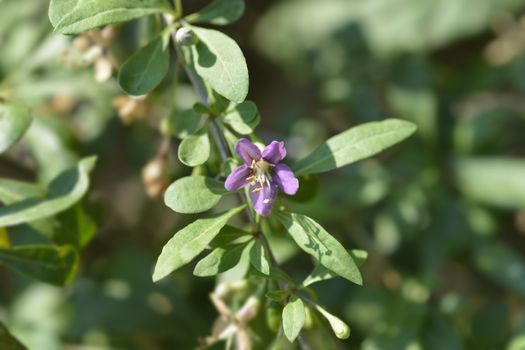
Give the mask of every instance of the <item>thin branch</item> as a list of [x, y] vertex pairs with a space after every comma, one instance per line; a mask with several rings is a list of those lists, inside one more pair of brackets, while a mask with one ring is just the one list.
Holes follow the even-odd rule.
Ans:
[[[230, 153], [224, 142], [224, 137], [219, 125], [215, 121], [211, 121], [211, 132], [215, 143], [219, 151], [222, 161], [226, 161], [230, 154]], [[206, 89], [200, 83], [187, 63], [182, 60], [181, 59], [184, 70], [201, 101], [205, 106], [209, 106]], [[272, 251], [267, 238], [263, 233], [256, 235], [260, 240], [265, 250], [269, 256], [271, 265], [274, 267], [279, 267], [278, 263]], [[297, 339], [302, 350], [311, 350], [311, 348], [306, 340], [302, 331], [301, 331]], [[254, 216], [247, 206], [247, 215], [249, 218], [251, 223], [257, 231], [259, 231]], [[178, 55], [182, 56], [175, 39], [175, 31], [173, 31], [171, 35], [172, 40]], [[285, 290], [288, 288], [285, 282], [278, 281], [279, 288]], [[247, 203], [247, 197], [241, 195], [240, 199], [242, 203]], [[164, 17], [167, 25], [170, 25], [168, 18]]]

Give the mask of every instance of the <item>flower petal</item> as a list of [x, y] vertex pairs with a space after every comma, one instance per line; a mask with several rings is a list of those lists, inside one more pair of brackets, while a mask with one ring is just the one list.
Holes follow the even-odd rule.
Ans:
[[287, 153], [284, 144], [284, 142], [273, 141], [267, 146], [266, 146], [262, 153], [262, 155], [263, 159], [273, 164], [277, 164], [278, 163], [283, 159], [284, 159]]
[[270, 187], [269, 185], [264, 186], [262, 190], [257, 192], [253, 192], [253, 189], [257, 188], [258, 185], [250, 187], [250, 195], [255, 211], [259, 214], [263, 216], [269, 215], [271, 211], [277, 195], [277, 186], [271, 183]]
[[245, 138], [240, 138], [235, 147], [236, 152], [239, 156], [247, 165], [251, 164], [253, 160], [257, 161], [261, 159], [261, 153], [258, 147], [252, 143], [252, 142]]
[[285, 193], [289, 195], [295, 195], [298, 189], [299, 185], [298, 179], [295, 176], [293, 172], [287, 165], [283, 164], [278, 164], [273, 168], [272, 175], [272, 179], [275, 184], [277, 184], [280, 189]]
[[251, 169], [246, 165], [242, 165], [233, 170], [227, 178], [224, 185], [228, 191], [234, 191], [239, 189], [249, 184], [251, 182], [245, 179], [252, 175]]

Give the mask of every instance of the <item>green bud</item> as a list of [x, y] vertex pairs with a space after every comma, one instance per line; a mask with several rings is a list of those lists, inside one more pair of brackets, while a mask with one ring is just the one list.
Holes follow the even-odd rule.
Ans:
[[280, 330], [282, 319], [282, 308], [280, 308], [276, 305], [275, 304], [271, 304], [270, 306], [266, 308], [266, 317], [268, 328], [274, 332], [276, 332]]
[[195, 34], [191, 29], [184, 27], [180, 27], [176, 32], [175, 38], [177, 43], [184, 46], [191, 46], [196, 44], [199, 40], [198, 38]]
[[350, 335], [350, 330], [349, 326], [337, 317], [331, 314], [318, 305], [315, 305], [316, 309], [326, 318], [330, 325], [333, 331], [337, 338], [342, 339], [347, 339]]

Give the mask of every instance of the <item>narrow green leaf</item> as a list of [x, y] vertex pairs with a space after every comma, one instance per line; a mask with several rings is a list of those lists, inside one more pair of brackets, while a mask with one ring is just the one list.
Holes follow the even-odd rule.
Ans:
[[208, 255], [197, 263], [194, 269], [193, 274], [196, 276], [202, 277], [213, 276], [231, 269], [238, 264], [242, 256], [243, 251], [247, 248], [248, 245], [252, 246], [253, 241], [241, 244], [234, 244], [221, 248], [216, 248]]
[[228, 192], [224, 187], [224, 182], [202, 176], [189, 176], [177, 180], [170, 185], [165, 192], [164, 199], [165, 204], [173, 210], [177, 212], [186, 214], [203, 212], [212, 208], [217, 204], [224, 194]]
[[232, 243], [241, 243], [238, 241], [246, 241], [254, 237], [250, 233], [235, 227], [227, 225], [221, 229], [219, 233], [209, 244], [211, 248], [216, 248], [228, 245]]
[[291, 342], [295, 340], [304, 325], [305, 319], [305, 308], [303, 303], [301, 299], [294, 295], [290, 299], [284, 308], [282, 313], [283, 327], [284, 333], [287, 339]]
[[186, 21], [193, 23], [208, 23], [216, 25], [226, 25], [234, 22], [241, 17], [245, 9], [245, 5], [244, 0], [215, 0], [203, 9], [186, 17]]
[[416, 130], [416, 125], [410, 122], [397, 119], [387, 119], [383, 121], [366, 123], [352, 128], [330, 138], [305, 158], [297, 162], [293, 167], [296, 176], [307, 174], [325, 172], [333, 169], [342, 167], [357, 161], [374, 155], [412, 135]]
[[359, 285], [362, 285], [362, 277], [354, 261], [351, 256], [340, 243], [315, 221], [305, 215], [282, 212], [278, 212], [277, 217], [286, 228], [299, 247], [312, 256], [322, 265], [346, 279]]
[[326, 318], [330, 325], [335, 335], [340, 339], [345, 339], [349, 338], [350, 334], [350, 329], [347, 324], [337, 317], [331, 314], [320, 306], [315, 304], [315, 308]]
[[[318, 263], [315, 267], [313, 271], [308, 275], [302, 283], [302, 287], [306, 287], [314, 283], [327, 280], [334, 278], [339, 275], [328, 269], [324, 266]], [[353, 250], [349, 252], [356, 264], [359, 268], [366, 260], [368, 256], [367, 252], [363, 250]]]
[[118, 79], [119, 86], [128, 94], [137, 96], [146, 94], [158, 86], [168, 72], [169, 66], [169, 49], [163, 47], [162, 37], [158, 37], [136, 52], [125, 61], [119, 72]]
[[49, 11], [49, 18], [56, 31], [63, 34], [76, 34], [101, 26], [113, 23], [128, 21], [137, 18], [157, 13], [166, 13], [171, 11], [167, 1], [163, 0], [51, 0]]
[[27, 350], [27, 348], [11, 334], [7, 328], [0, 321], [0, 344], [4, 350]]
[[256, 240], [252, 247], [250, 251], [250, 262], [257, 270], [266, 275], [270, 275], [270, 264], [266, 257], [264, 248], [259, 240]]
[[203, 251], [230, 219], [244, 209], [246, 205], [242, 205], [223, 213], [217, 214], [211, 217], [197, 220], [185, 227], [174, 235], [167, 243], [164, 247], [157, 261], [153, 275], [153, 281], [156, 282], [189, 262]]
[[25, 133], [29, 127], [32, 121], [31, 113], [28, 107], [20, 103], [2, 103], [0, 100], [0, 154], [4, 152], [18, 141]]
[[203, 164], [208, 160], [210, 156], [211, 148], [209, 137], [207, 132], [207, 128], [204, 128], [195, 134], [190, 135], [183, 139], [183, 140], [179, 146], [178, 153], [179, 160], [184, 164], [188, 166], [193, 167]]
[[521, 159], [516, 159], [499, 157], [487, 158], [464, 158], [458, 159], [455, 163], [455, 169], [458, 186], [465, 195], [470, 198], [479, 202], [500, 207], [520, 209], [525, 207], [525, 161]]
[[249, 82], [247, 65], [243, 53], [234, 40], [219, 31], [196, 27], [192, 27], [201, 41], [192, 47], [194, 61], [193, 65], [198, 75], [218, 93], [230, 100], [238, 103], [243, 102], [247, 95]]
[[48, 245], [31, 245], [29, 246], [21, 246], [8, 249], [0, 249], [0, 263], [29, 276], [56, 285], [64, 285], [70, 282], [74, 278], [78, 263], [78, 255], [75, 249], [70, 246], [65, 246], [59, 247]]
[[286, 298], [291, 293], [287, 290], [274, 290], [266, 293], [266, 297], [274, 301], [279, 302], [280, 302]]
[[0, 208], [0, 227], [12, 226], [22, 223], [40, 219], [54, 215], [65, 210], [81, 199], [87, 191], [89, 186], [89, 173], [93, 168], [96, 161], [96, 157], [89, 157], [80, 161], [76, 167], [68, 170], [58, 175], [49, 185], [48, 193], [43, 197], [35, 197], [23, 200]]
[[41, 197], [45, 195], [46, 191], [45, 187], [40, 185], [16, 180], [4, 178], [0, 178], [0, 201], [6, 205], [14, 203], [32, 197]]
[[256, 106], [253, 102], [249, 101], [245, 101], [235, 106], [225, 114], [222, 120], [227, 124], [231, 126], [233, 130], [242, 135], [247, 135], [252, 133], [260, 121], [260, 117]]

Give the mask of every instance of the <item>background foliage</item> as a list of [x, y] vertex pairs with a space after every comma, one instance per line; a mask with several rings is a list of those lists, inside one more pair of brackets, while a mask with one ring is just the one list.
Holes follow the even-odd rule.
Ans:
[[[420, 128], [415, 136], [373, 160], [363, 161], [311, 181], [322, 181], [311, 203], [294, 203], [294, 210], [314, 217], [347, 247], [366, 249], [370, 254], [362, 269], [364, 288], [337, 278], [313, 287], [328, 310], [335, 310], [352, 328], [352, 337], [339, 342], [324, 328], [318, 327], [306, 332], [312, 343], [335, 349], [525, 349], [525, 267], [523, 259], [525, 224], [525, 127], [523, 95], [525, 89], [524, 0], [368, 0], [285, 0], [268, 2], [248, 2], [244, 17], [224, 30], [240, 44], [247, 59], [250, 75], [249, 99], [258, 102], [263, 140], [285, 139], [291, 159], [301, 159], [327, 138], [359, 123], [393, 117], [414, 121]], [[168, 88], [144, 101], [145, 117], [130, 123], [117, 117], [119, 90], [116, 76], [104, 84], [95, 83], [92, 67], [78, 67], [70, 37], [54, 34], [47, 15], [48, 1], [2, 0], [0, 8], [0, 97], [14, 96], [32, 108], [33, 120], [29, 128], [22, 106], [14, 106], [21, 121], [9, 139], [0, 140], [0, 151], [30, 128], [21, 142], [0, 157], [0, 176], [24, 181], [48, 183], [59, 177], [64, 187], [48, 191], [22, 183], [29, 204], [16, 210], [30, 210], [43, 203], [52, 213], [72, 192], [77, 199], [83, 197], [94, 154], [98, 155], [88, 196], [71, 209], [51, 218], [20, 225], [16, 221], [0, 222], [9, 233], [0, 228], [0, 247], [29, 245], [32, 249], [19, 254], [57, 262], [46, 266], [47, 283], [62, 284], [78, 269], [78, 276], [67, 288], [57, 288], [0, 267], [0, 321], [30, 349], [60, 349], [83, 345], [104, 349], [193, 349], [196, 339], [207, 334], [216, 314], [208, 299], [215, 280], [193, 277], [191, 265], [155, 285], [150, 279], [158, 252], [175, 231], [191, 222], [191, 217], [175, 214], [158, 199], [149, 199], [139, 173], [156, 154], [161, 137], [156, 127], [172, 97]], [[128, 23], [120, 27], [112, 51], [118, 61], [131, 55], [156, 24], [147, 18]], [[278, 258], [293, 276], [307, 276], [312, 261], [286, 239], [274, 240]], [[189, 109], [198, 98], [185, 83], [177, 89], [176, 102], [181, 109]], [[190, 174], [172, 153], [169, 170], [171, 180]], [[0, 182], [0, 200], [7, 205], [14, 183]], [[263, 345], [270, 333], [262, 318], [254, 323]], [[41, 268], [18, 260], [18, 269], [29, 275]], [[201, 8], [205, 1], [185, 1], [187, 12]], [[16, 343], [0, 323], [0, 339]], [[63, 33], [76, 30], [68, 21], [61, 21]], [[0, 263], [10, 262], [9, 255], [0, 248]], [[12, 111], [0, 108], [0, 127], [3, 119]], [[245, 91], [228, 91], [234, 99]], [[34, 232], [49, 232], [48, 239]]]

